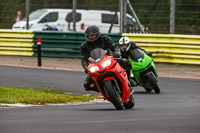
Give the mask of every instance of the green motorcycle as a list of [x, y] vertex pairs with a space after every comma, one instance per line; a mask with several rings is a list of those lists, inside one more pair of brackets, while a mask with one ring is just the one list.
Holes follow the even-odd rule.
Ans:
[[158, 77], [156, 69], [153, 61], [151, 57], [146, 54], [145, 52], [140, 49], [129, 50], [130, 53], [128, 54], [130, 55], [128, 60], [129, 60], [132, 65], [132, 72], [134, 76], [134, 79], [138, 85], [144, 88], [147, 92], [151, 92], [153, 89], [157, 94], [160, 93], [160, 89], [157, 83], [158, 82], [157, 77]]

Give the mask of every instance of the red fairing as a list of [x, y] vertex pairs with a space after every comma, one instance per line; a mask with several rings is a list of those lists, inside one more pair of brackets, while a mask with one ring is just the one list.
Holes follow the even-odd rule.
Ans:
[[130, 94], [130, 90], [128, 84], [128, 80], [126, 72], [120, 65], [120, 64], [117, 63], [115, 68], [116, 72], [115, 73], [120, 80], [123, 85], [123, 91], [122, 100], [124, 103], [128, 101], [126, 100], [129, 100]]
[[[105, 54], [103, 58], [103, 59], [98, 62], [94, 62], [90, 61], [90, 64], [87, 69], [88, 73], [89, 73], [95, 82], [97, 87], [104, 97], [106, 99], [109, 101], [111, 100], [106, 96], [106, 94], [103, 88], [103, 83], [107, 80], [116, 80], [118, 82], [120, 81], [121, 82], [117, 84], [122, 84], [122, 87], [124, 88], [119, 88], [123, 90], [122, 97], [121, 96], [123, 103], [125, 103], [129, 100], [130, 94], [130, 89], [128, 85], [128, 80], [126, 72], [121, 66], [122, 65], [118, 64], [116, 60], [111, 56], [109, 56]], [[107, 66], [103, 68], [103, 63], [107, 64]], [[99, 80], [100, 76], [104, 78], [101, 80]], [[109, 73], [113, 73], [111, 75], [107, 74]], [[116, 77], [120, 80], [117, 80], [115, 78]], [[111, 64], [109, 64], [110, 62], [111, 60]], [[113, 76], [114, 75], [116, 76]]]

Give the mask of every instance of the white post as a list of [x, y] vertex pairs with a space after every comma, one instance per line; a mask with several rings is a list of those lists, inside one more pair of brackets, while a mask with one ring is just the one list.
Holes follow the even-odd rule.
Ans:
[[123, 6], [124, 0], [119, 0], [119, 4], [120, 18], [120, 33], [123, 33], [124, 22], [123, 19]]
[[26, 0], [26, 29], [29, 30], [29, 0]]
[[170, 0], [170, 34], [175, 34], [175, 0]]
[[75, 33], [76, 29], [76, 4], [77, 4], [76, 0], [73, 0], [73, 30]]

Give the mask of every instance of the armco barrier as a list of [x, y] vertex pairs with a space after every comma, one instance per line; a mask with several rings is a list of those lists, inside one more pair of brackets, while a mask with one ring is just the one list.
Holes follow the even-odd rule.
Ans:
[[28, 56], [32, 56], [33, 54], [34, 53], [32, 48], [34, 44], [33, 41], [33, 37], [34, 35], [32, 31], [22, 30], [8, 30], [0, 29], [0, 55], [19, 55]]
[[126, 36], [130, 38], [131, 42], [134, 42], [142, 48], [148, 51], [153, 53], [153, 58], [155, 62], [175, 63], [186, 64], [200, 64], [200, 36], [194, 35], [186, 35], [166, 34], [131, 34], [123, 33], [122, 36]]
[[[33, 56], [37, 56], [37, 48], [36, 39], [41, 37], [42, 41], [42, 57], [59, 57], [76, 58], [80, 58], [80, 46], [85, 40], [84, 33], [74, 32], [68, 32], [46, 31], [42, 31], [34, 32], [26, 30], [8, 30], [0, 29], [0, 55], [12, 55]], [[128, 36], [131, 40], [133, 42], [140, 46], [146, 50], [153, 53], [153, 58], [155, 62], [175, 63], [186, 64], [196, 64], [200, 65], [200, 36], [194, 35], [183, 35], [161, 34], [133, 34], [123, 33], [122, 36]], [[115, 44], [118, 44], [118, 41], [122, 34], [106, 34], [111, 37]]]
[[[37, 38], [41, 38], [41, 46], [42, 56], [45, 57], [59, 57], [76, 58], [80, 58], [80, 45], [85, 41], [85, 37], [84, 33], [78, 32], [67, 32], [49, 31], [37, 31], [33, 33], [35, 34], [34, 39], [35, 44], [34, 47], [34, 56], [37, 56], [37, 45], [36, 40]], [[116, 43], [118, 43], [118, 41], [121, 36], [121, 34], [106, 34], [110, 36], [112, 40]]]
[[[47, 31], [39, 31], [35, 32], [26, 30], [9, 30], [0, 29], [0, 55], [12, 55], [33, 56], [37, 56], [37, 45], [36, 40], [37, 38], [41, 38], [42, 56], [45, 57], [59, 57], [76, 58], [80, 58], [80, 45], [85, 41], [85, 37], [84, 33], [74, 32], [67, 32]], [[115, 43], [117, 44], [119, 39], [121, 36], [121, 34], [106, 34], [108, 35], [112, 38]]]

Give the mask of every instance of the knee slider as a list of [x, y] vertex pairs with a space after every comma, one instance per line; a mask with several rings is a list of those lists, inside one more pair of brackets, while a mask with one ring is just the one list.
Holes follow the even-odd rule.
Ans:
[[84, 81], [84, 86], [85, 88], [89, 88], [90, 86], [90, 84], [86, 81]]

